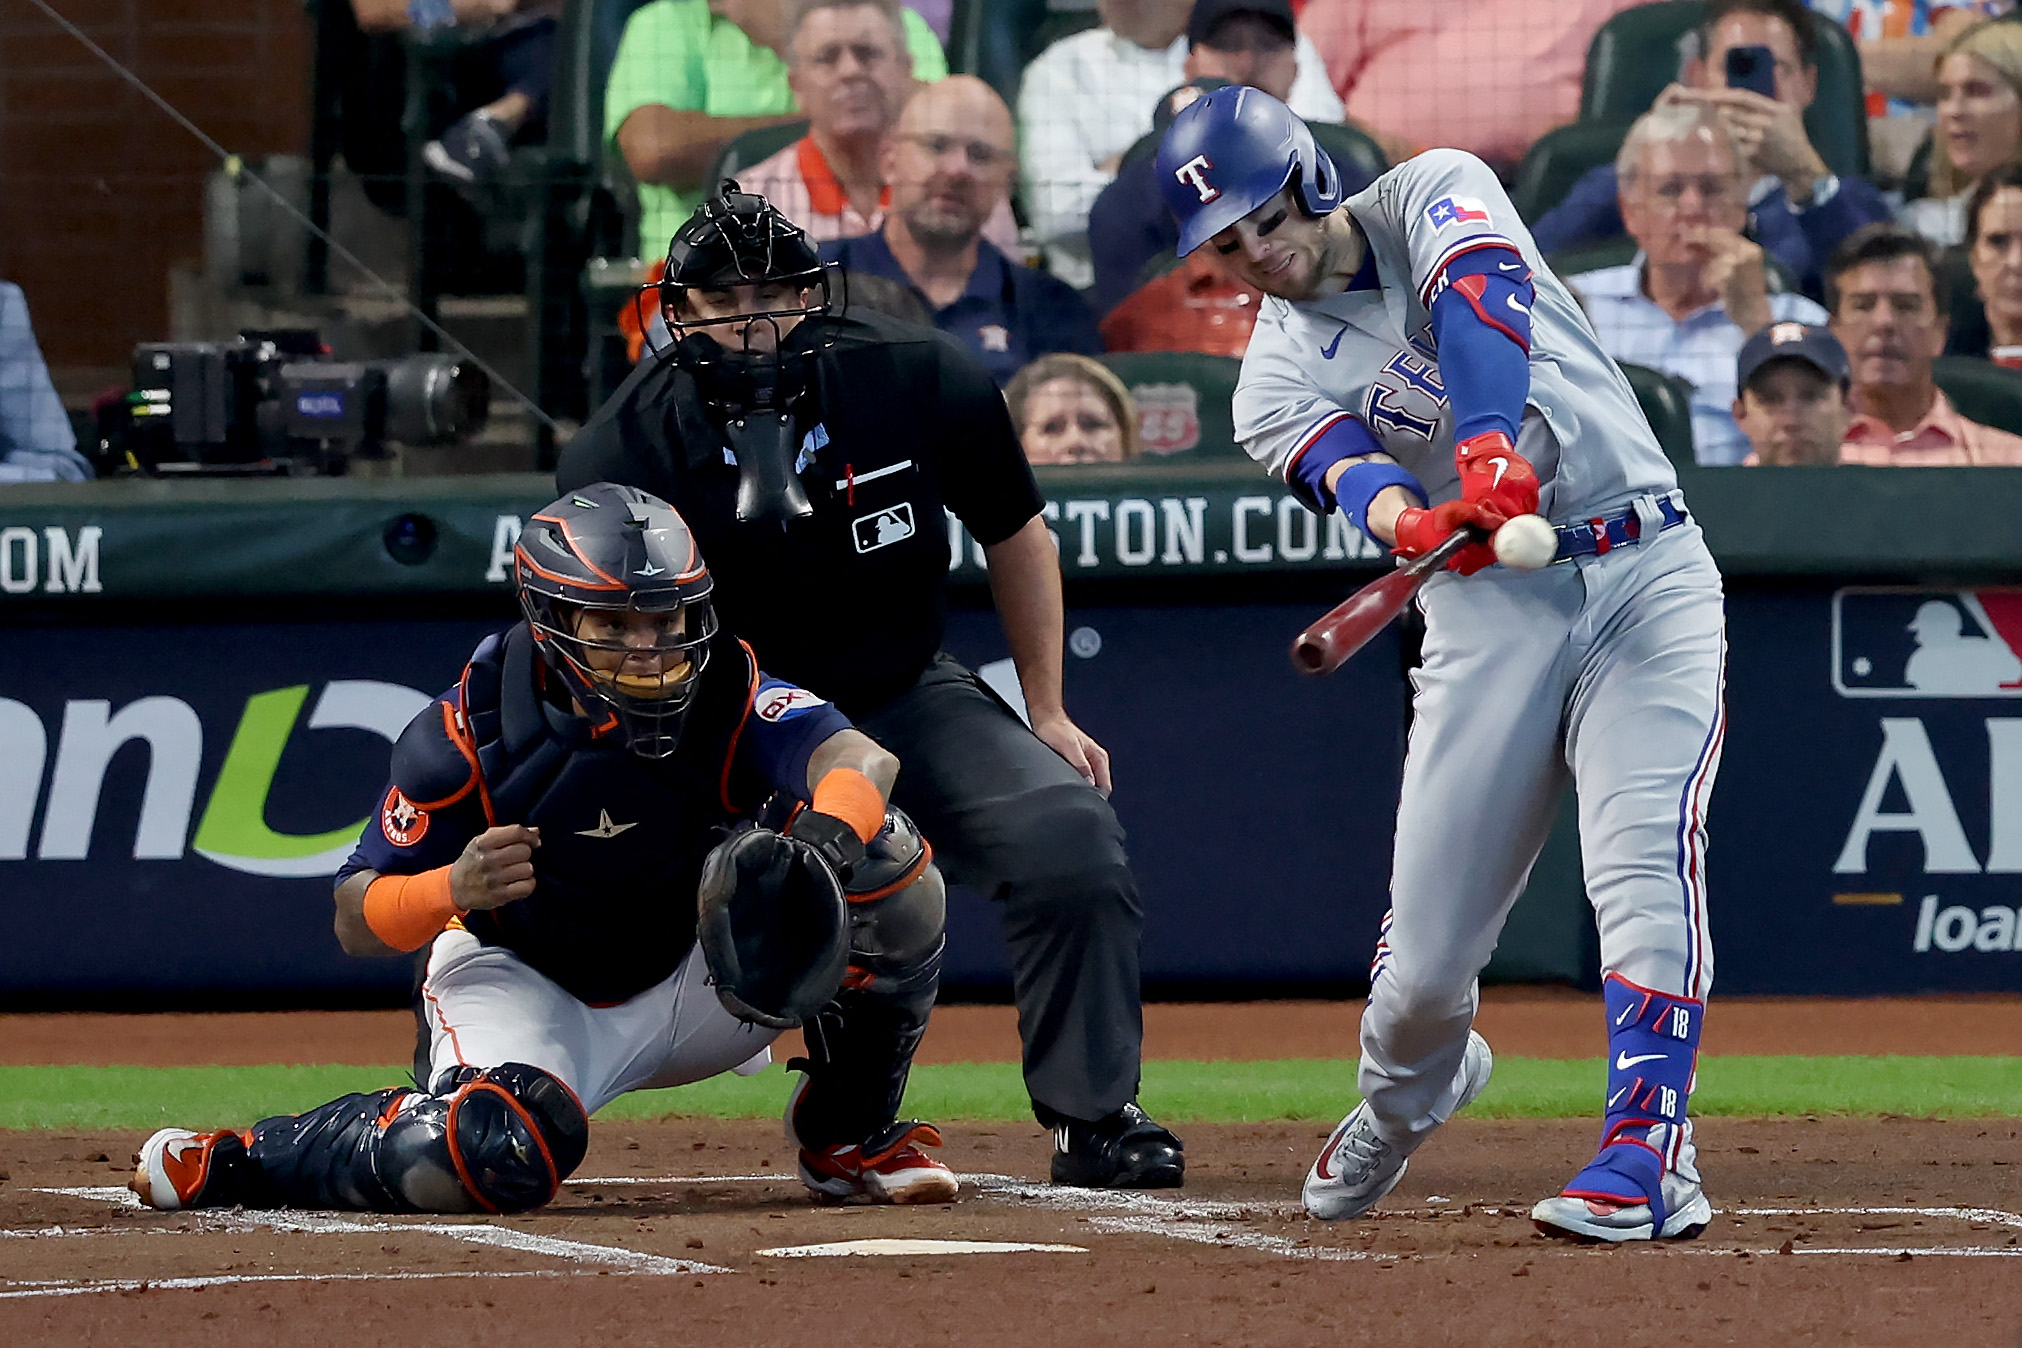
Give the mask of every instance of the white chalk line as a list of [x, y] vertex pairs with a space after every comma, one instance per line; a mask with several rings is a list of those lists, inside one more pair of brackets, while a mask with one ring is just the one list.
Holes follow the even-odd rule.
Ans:
[[[0, 1299], [79, 1296], [104, 1293], [158, 1290], [194, 1290], [217, 1286], [270, 1283], [416, 1281], [461, 1279], [530, 1278], [555, 1279], [612, 1276], [607, 1270], [568, 1269], [508, 1271], [483, 1270], [426, 1272], [214, 1275], [141, 1280], [36, 1282], [20, 1280], [11, 1284], [11, 1290], [0, 1290]], [[620, 1270], [616, 1276], [640, 1276], [629, 1270]]]

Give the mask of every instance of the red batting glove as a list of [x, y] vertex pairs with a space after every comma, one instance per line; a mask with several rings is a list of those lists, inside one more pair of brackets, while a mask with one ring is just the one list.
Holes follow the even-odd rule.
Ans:
[[1455, 453], [1463, 500], [1482, 509], [1473, 521], [1491, 529], [1518, 515], [1536, 513], [1539, 500], [1539, 483], [1532, 465], [1516, 451], [1509, 437], [1500, 431], [1489, 431], [1456, 443]]
[[[1396, 555], [1411, 559], [1425, 555], [1459, 529], [1477, 521], [1478, 507], [1464, 500], [1452, 500], [1431, 508], [1407, 507], [1398, 516], [1395, 527]], [[1492, 547], [1485, 541], [1464, 548], [1446, 563], [1446, 568], [1467, 576], [1495, 564], [1496, 558]]]

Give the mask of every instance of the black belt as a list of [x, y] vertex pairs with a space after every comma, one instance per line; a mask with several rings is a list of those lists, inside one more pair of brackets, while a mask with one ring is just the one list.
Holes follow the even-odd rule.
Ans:
[[[1557, 526], [1558, 546], [1555, 562], [1563, 562], [1576, 557], [1592, 555], [1604, 555], [1618, 547], [1638, 543], [1642, 534], [1642, 521], [1636, 510], [1632, 507], [1610, 517], [1597, 517], [1581, 523]], [[1659, 531], [1684, 523], [1688, 517], [1687, 511], [1668, 496], [1655, 498], [1661, 520]]]

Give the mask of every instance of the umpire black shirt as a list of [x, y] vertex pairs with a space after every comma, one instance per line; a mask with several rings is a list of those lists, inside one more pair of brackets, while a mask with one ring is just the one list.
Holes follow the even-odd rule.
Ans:
[[941, 646], [950, 551], [944, 507], [985, 547], [1008, 539], [1040, 511], [1043, 502], [994, 381], [975, 358], [944, 334], [874, 314], [819, 319], [835, 340], [818, 358], [812, 391], [796, 405], [796, 431], [813, 458], [800, 475], [814, 514], [787, 524], [739, 524], [734, 515], [739, 470], [726, 458], [725, 440], [704, 409], [692, 376], [667, 360], [647, 359], [565, 448], [555, 477], [560, 493], [602, 480], [632, 485], [668, 500], [691, 526], [715, 582], [714, 596], [726, 623], [752, 645], [767, 671], [830, 698], [848, 714], [864, 714], [910, 688]]

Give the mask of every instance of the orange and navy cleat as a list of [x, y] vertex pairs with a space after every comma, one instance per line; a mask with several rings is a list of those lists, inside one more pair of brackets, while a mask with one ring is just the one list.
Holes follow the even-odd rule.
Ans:
[[237, 1150], [246, 1145], [240, 1134], [229, 1130], [202, 1133], [167, 1127], [149, 1137], [135, 1156], [135, 1171], [127, 1187], [148, 1207], [169, 1211], [208, 1206], [225, 1206], [234, 1201], [206, 1191], [219, 1187], [212, 1184], [220, 1143]]
[[899, 1120], [860, 1145], [839, 1145], [817, 1150], [803, 1147], [799, 1152], [799, 1176], [820, 1201], [838, 1202], [860, 1197], [875, 1203], [902, 1204], [942, 1203], [956, 1201], [960, 1181], [949, 1168], [923, 1151], [922, 1146], [940, 1146], [943, 1139], [930, 1123]]

